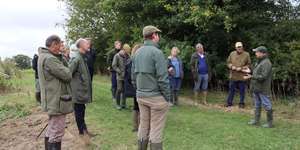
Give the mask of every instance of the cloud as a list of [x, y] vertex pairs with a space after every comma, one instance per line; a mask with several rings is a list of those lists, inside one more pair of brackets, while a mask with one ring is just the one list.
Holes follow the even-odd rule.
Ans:
[[63, 38], [65, 36], [65, 32], [61, 26], [56, 26], [57, 23], [64, 23], [64, 20], [67, 16], [64, 9], [64, 4], [55, 0], [28, 0], [24, 1], [18, 0], [11, 0], [7, 1], [2, 1], [0, 7], [0, 18], [1, 22], [0, 27], [0, 57], [10, 57], [19, 54], [23, 54], [27, 55], [31, 57], [37, 52], [37, 48], [44, 45], [45, 40], [49, 35], [56, 34]]

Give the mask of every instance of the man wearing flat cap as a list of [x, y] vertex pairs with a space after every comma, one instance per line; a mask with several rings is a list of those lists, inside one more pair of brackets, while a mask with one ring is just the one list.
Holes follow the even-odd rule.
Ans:
[[260, 118], [261, 114], [261, 107], [263, 106], [267, 113], [267, 123], [263, 125], [263, 127], [268, 128], [274, 127], [272, 123], [273, 119], [273, 113], [272, 106], [270, 98], [271, 94], [272, 69], [272, 64], [269, 59], [268, 56], [268, 51], [266, 47], [264, 46], [260, 46], [252, 50], [256, 53], [255, 54], [257, 59], [257, 63], [255, 65], [253, 69], [252, 75], [250, 75], [250, 69], [246, 69], [242, 71], [249, 74], [245, 76], [244, 75], [244, 79], [251, 79], [250, 89], [252, 94], [253, 94], [253, 98], [255, 102], [255, 115], [254, 119], [249, 122], [248, 124], [253, 125], [259, 125]]
[[138, 150], [147, 150], [148, 141], [150, 145], [151, 150], [163, 150], [162, 141], [162, 134], [165, 124], [166, 120], [166, 116], [169, 108], [168, 102], [170, 99], [170, 86], [168, 76], [167, 66], [167, 62], [162, 52], [159, 48], [158, 43], [160, 39], [159, 34], [161, 31], [157, 28], [153, 26], [146, 26], [143, 30], [144, 44], [137, 52], [133, 57], [132, 68], [132, 79], [133, 85], [137, 86], [137, 97], [140, 110], [140, 125], [138, 131]]
[[244, 108], [245, 106], [245, 101], [244, 103], [245, 96], [246, 80], [242, 77], [246, 74], [242, 72], [242, 69], [247, 68], [249, 68], [251, 64], [251, 61], [249, 53], [245, 51], [243, 46], [242, 42], [236, 42], [235, 47], [236, 50], [230, 53], [230, 54], [227, 60], [227, 65], [228, 67], [230, 72], [229, 77], [229, 94], [228, 94], [226, 107], [230, 107], [233, 106], [233, 101], [236, 89], [237, 87], [239, 90], [240, 97], [239, 108]]

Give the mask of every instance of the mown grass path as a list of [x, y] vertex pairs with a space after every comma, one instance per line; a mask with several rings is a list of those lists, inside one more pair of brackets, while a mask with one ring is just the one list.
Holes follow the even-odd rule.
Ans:
[[[300, 124], [296, 122], [292, 122], [284, 120], [275, 120], [276, 128], [268, 129], [257, 127], [248, 126], [247, 123], [251, 117], [248, 113], [242, 113], [234, 112], [228, 113], [214, 108], [196, 107], [184, 104], [178, 107], [171, 107], [169, 113], [166, 128], [164, 132], [164, 148], [167, 150], [300, 150]], [[132, 124], [131, 109], [119, 111], [115, 109], [114, 104], [111, 99], [110, 86], [110, 82], [108, 77], [95, 76], [93, 94], [94, 99], [92, 103], [87, 106], [86, 120], [89, 129], [99, 135], [92, 139], [94, 144], [95, 143], [101, 146], [101, 150], [132, 150], [136, 149], [136, 133], [131, 132]], [[32, 72], [26, 72], [21, 80], [15, 82], [18, 86], [24, 89], [17, 93], [7, 94], [0, 96], [0, 108], [7, 105], [12, 106], [16, 104], [23, 107], [20, 113], [27, 112], [36, 107], [34, 97], [34, 84]], [[132, 107], [132, 101], [130, 98], [128, 101], [129, 106]], [[21, 117], [23, 116], [18, 114], [19, 108], [14, 116]], [[7, 112], [0, 112], [3, 116], [7, 116]], [[92, 145], [89, 149], [94, 149]]]

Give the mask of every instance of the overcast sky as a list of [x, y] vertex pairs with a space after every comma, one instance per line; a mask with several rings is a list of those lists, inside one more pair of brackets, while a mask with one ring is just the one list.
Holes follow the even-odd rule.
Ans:
[[0, 54], [1, 58], [10, 57], [19, 54], [24, 54], [32, 57], [34, 53], [37, 53], [37, 48], [45, 45], [45, 40], [49, 35], [56, 34], [63, 38], [65, 35], [62, 25], [58, 26], [55, 24], [63, 24], [66, 17], [65, 7], [64, 7], [63, 3], [56, 0], [1, 0], [0, 3]]

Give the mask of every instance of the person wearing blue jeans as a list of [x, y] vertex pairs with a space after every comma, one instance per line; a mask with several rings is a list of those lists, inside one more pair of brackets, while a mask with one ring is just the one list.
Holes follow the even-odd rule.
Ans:
[[236, 42], [235, 47], [236, 50], [230, 53], [230, 54], [227, 60], [227, 65], [228, 67], [230, 72], [229, 77], [229, 94], [228, 94], [226, 107], [230, 107], [233, 106], [233, 101], [235, 93], [236, 88], [240, 89], [239, 90], [240, 95], [240, 99], [239, 108], [243, 108], [245, 107], [245, 103], [244, 101], [245, 97], [245, 93], [246, 81], [243, 77], [245, 74], [242, 70], [249, 67], [251, 65], [251, 61], [249, 53], [244, 50], [243, 45], [241, 42]]
[[233, 105], [233, 101], [236, 89], [237, 88], [239, 89], [240, 99], [240, 106], [244, 105], [245, 101], [244, 103], [245, 95], [246, 81], [230, 81], [229, 84], [229, 94], [227, 100], [227, 102], [228, 106], [232, 106]]
[[258, 60], [253, 69], [253, 71], [252, 75], [250, 75], [251, 71], [249, 68], [244, 70], [244, 72], [248, 73], [250, 73], [243, 77], [246, 79], [251, 79], [250, 89], [253, 94], [253, 98], [255, 103], [255, 114], [254, 119], [247, 124], [252, 125], [259, 125], [260, 118], [261, 114], [261, 107], [263, 106], [267, 113], [266, 112], [267, 118], [267, 123], [263, 125], [263, 127], [268, 128], [274, 127], [273, 126], [273, 115], [272, 104], [270, 98], [271, 93], [272, 71], [272, 64], [269, 59], [268, 56], [268, 52], [267, 48], [263, 46], [260, 46], [252, 50], [255, 52], [256, 57]]
[[178, 106], [178, 97], [179, 91], [181, 87], [181, 83], [184, 75], [183, 68], [183, 64], [181, 60], [178, 56], [179, 50], [177, 47], [173, 47], [171, 50], [171, 55], [168, 57], [169, 67], [168, 67], [170, 83], [171, 93], [171, 104], [176, 106], [177, 104]]
[[194, 82], [194, 93], [195, 105], [198, 105], [198, 94], [201, 90], [203, 94], [203, 98], [202, 100], [205, 105], [207, 104], [207, 93], [209, 77], [209, 72], [210, 68], [209, 67], [209, 63], [207, 55], [204, 51], [203, 45], [201, 43], [197, 43], [199, 44], [196, 44], [196, 52], [192, 54], [191, 61], [191, 68], [193, 76]]

